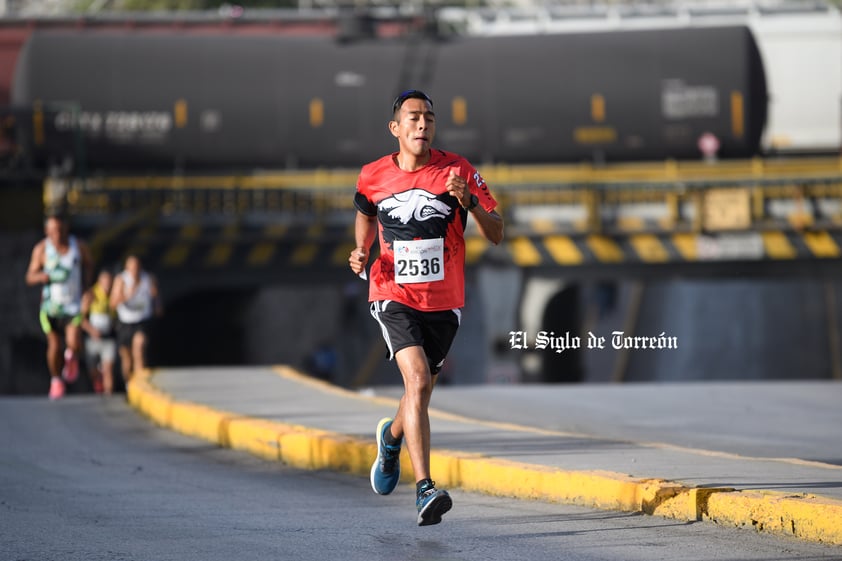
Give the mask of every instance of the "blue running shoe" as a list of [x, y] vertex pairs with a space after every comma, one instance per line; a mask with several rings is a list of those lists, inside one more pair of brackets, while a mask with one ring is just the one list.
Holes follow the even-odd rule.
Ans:
[[396, 446], [390, 446], [385, 443], [384, 439], [385, 431], [389, 430], [393, 421], [393, 418], [382, 418], [379, 423], [376, 432], [376, 439], [378, 450], [378, 455], [372, 466], [371, 471], [370, 479], [373, 490], [377, 493], [383, 495], [389, 495], [396, 487], [400, 478], [400, 453], [401, 449], [400, 445]]
[[441, 522], [442, 516], [452, 508], [452, 500], [447, 491], [443, 490], [437, 490], [433, 483], [418, 493], [416, 504], [418, 511], [418, 517], [417, 522], [419, 526], [435, 525]]

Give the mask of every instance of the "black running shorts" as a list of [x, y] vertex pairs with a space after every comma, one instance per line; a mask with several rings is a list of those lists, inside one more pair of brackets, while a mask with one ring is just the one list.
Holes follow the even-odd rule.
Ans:
[[419, 311], [400, 303], [388, 300], [371, 302], [371, 314], [378, 322], [389, 351], [389, 359], [393, 359], [395, 354], [402, 349], [413, 346], [422, 346], [433, 375], [439, 373], [460, 325], [461, 310], [457, 309], [447, 311], [429, 312]]
[[131, 348], [133, 338], [136, 333], [140, 332], [146, 335], [149, 329], [150, 320], [143, 320], [136, 323], [128, 323], [118, 322], [116, 330], [118, 346]]

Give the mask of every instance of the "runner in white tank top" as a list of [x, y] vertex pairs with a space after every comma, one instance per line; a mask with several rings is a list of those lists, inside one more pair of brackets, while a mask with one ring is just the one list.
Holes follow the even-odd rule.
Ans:
[[[82, 346], [81, 327], [81, 298], [86, 287], [91, 285], [93, 273], [93, 263], [89, 248], [84, 242], [69, 234], [67, 222], [63, 217], [51, 216], [45, 222], [45, 237], [33, 249], [25, 280], [29, 286], [43, 285], [40, 309], [40, 322], [47, 339], [47, 363], [51, 378], [49, 397], [53, 399], [62, 398], [65, 390], [64, 382], [73, 383], [78, 377], [78, 357]], [[62, 338], [65, 348], [62, 354]]]
[[161, 315], [162, 311], [156, 278], [142, 270], [141, 262], [136, 255], [131, 255], [126, 258], [124, 271], [116, 276], [111, 294], [111, 306], [117, 310], [118, 319], [117, 334], [118, 348], [124, 380], [128, 383], [132, 376], [146, 367], [146, 351], [148, 340], [149, 323], [153, 317]]
[[118, 319], [125, 324], [135, 324], [148, 319], [152, 317], [153, 304], [152, 283], [150, 276], [145, 271], [140, 271], [138, 280], [130, 271], [123, 271], [120, 275], [123, 293], [125, 300], [117, 306]]

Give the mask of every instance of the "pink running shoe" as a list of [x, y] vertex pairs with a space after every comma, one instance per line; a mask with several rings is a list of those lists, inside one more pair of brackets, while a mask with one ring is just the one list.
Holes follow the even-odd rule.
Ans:
[[73, 383], [77, 380], [79, 371], [79, 362], [71, 348], [65, 349], [64, 358], [64, 366], [62, 372], [62, 376], [65, 381], [69, 383]]
[[49, 395], [49, 399], [54, 401], [60, 399], [64, 396], [65, 389], [64, 384], [60, 378], [56, 377], [52, 377], [50, 386]]

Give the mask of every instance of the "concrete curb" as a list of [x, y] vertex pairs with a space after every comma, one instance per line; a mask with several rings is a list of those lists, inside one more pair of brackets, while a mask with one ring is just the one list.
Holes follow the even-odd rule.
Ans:
[[[809, 494], [788, 494], [764, 490], [742, 491], [731, 488], [696, 488], [661, 479], [642, 479], [608, 471], [570, 471], [498, 459], [471, 453], [434, 449], [431, 454], [431, 466], [439, 485], [492, 495], [566, 503], [606, 510], [637, 512], [686, 521], [708, 521], [835, 545], [842, 545], [842, 502]], [[368, 476], [376, 450], [373, 439], [364, 441], [347, 435], [245, 416], [175, 399], [152, 384], [152, 373], [146, 372], [134, 377], [127, 386], [128, 402], [136, 409], [160, 426], [225, 447], [244, 451], [264, 459], [281, 462], [300, 469], [324, 469]], [[282, 366], [278, 371], [280, 375], [350, 397], [393, 403], [383, 398], [370, 398], [308, 378]], [[402, 455], [402, 482], [415, 482], [405, 450]]]

